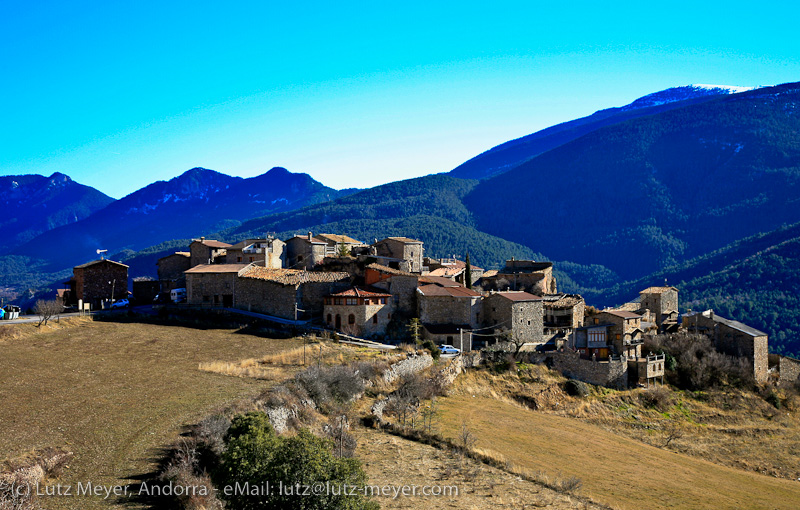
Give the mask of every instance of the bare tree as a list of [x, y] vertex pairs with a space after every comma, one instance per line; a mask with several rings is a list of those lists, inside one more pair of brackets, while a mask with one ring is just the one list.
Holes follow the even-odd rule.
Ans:
[[55, 316], [59, 316], [63, 309], [63, 303], [61, 298], [57, 298], [53, 300], [38, 300], [34, 307], [34, 311], [40, 318], [37, 327], [48, 324], [46, 323]]
[[477, 442], [477, 438], [471, 431], [466, 421], [462, 421], [461, 428], [457, 437], [457, 445], [459, 449], [459, 452], [462, 458], [471, 451]]

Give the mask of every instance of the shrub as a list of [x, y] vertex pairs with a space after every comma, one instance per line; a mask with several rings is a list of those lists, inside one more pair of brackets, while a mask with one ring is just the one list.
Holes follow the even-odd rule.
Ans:
[[441, 353], [439, 349], [432, 340], [427, 339], [422, 344], [422, 348], [427, 349], [431, 355], [434, 360], [438, 360]]
[[272, 487], [268, 493], [253, 496], [236, 492], [228, 495], [221, 491], [227, 501], [227, 508], [234, 510], [267, 509], [272, 508], [313, 510], [320, 509], [342, 509], [355, 510], [378, 509], [377, 504], [365, 498], [363, 494], [350, 495], [341, 491], [303, 496], [281, 493], [275, 488], [282, 483], [284, 487], [299, 485], [304, 486], [329, 482], [331, 487], [362, 486], [366, 483], [366, 476], [358, 460], [346, 458], [336, 458], [333, 454], [333, 445], [331, 441], [317, 437], [304, 428], [294, 437], [277, 437], [264, 413], [252, 412], [235, 417], [226, 437], [227, 447], [215, 476], [218, 487], [249, 484], [250, 487]]
[[584, 382], [572, 379], [569, 379], [564, 385], [564, 389], [569, 395], [583, 398], [589, 395], [590, 391], [588, 386]]
[[296, 376], [295, 381], [301, 385], [319, 408], [329, 407], [334, 404], [348, 402], [364, 391], [364, 381], [353, 368], [340, 365], [329, 367], [312, 367], [302, 372]]
[[654, 408], [662, 412], [666, 412], [672, 405], [672, 397], [669, 390], [663, 387], [655, 387], [644, 391], [639, 394], [640, 401], [645, 407]]
[[766, 395], [765, 399], [769, 404], [773, 405], [776, 409], [780, 410], [782, 406], [782, 402], [779, 395], [775, 391], [771, 391]]

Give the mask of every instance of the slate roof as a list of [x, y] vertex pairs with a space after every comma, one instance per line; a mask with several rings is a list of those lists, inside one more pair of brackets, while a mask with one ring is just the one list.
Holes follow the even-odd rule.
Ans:
[[391, 240], [409, 244], [423, 244], [423, 242], [421, 241], [405, 237], [388, 237], [378, 242], [382, 242], [387, 240]]
[[678, 289], [674, 287], [670, 286], [654, 286], [640, 291], [640, 294], [660, 294], [669, 291], [678, 291]]
[[419, 278], [420, 284], [431, 284], [436, 285], [442, 287], [462, 287], [462, 285], [451, 280], [447, 278], [439, 276], [432, 276], [428, 275]]
[[122, 263], [107, 259], [99, 259], [101, 260], [96, 260], [83, 264], [74, 267], [74, 269], [86, 268], [97, 264], [104, 263], [109, 263], [117, 265], [128, 268], [129, 266]]
[[260, 266], [252, 266], [239, 276], [246, 278], [258, 279], [278, 283], [285, 285], [295, 285], [307, 283], [333, 283], [350, 279], [350, 274], [345, 272], [336, 272], [308, 271], [293, 269], [271, 269]]
[[237, 273], [249, 265], [247, 264], [202, 264], [194, 267], [184, 272], [188, 274], [198, 274], [202, 273], [206, 274], [219, 273]]
[[310, 243], [313, 244], [326, 244], [328, 243], [324, 240], [313, 236], [312, 237], [310, 241], [307, 235], [299, 235], [299, 234], [294, 236], [285, 242], [288, 242], [289, 240], [297, 238]]
[[427, 297], [436, 296], [447, 296], [459, 298], [463, 298], [480, 297], [481, 295], [473, 290], [458, 286], [454, 287], [443, 287], [436, 285], [425, 285], [418, 287], [418, 290], [422, 295]]
[[602, 310], [601, 313], [606, 313], [625, 319], [632, 319], [636, 318], [641, 319], [642, 317], [641, 315], [631, 312], [623, 310]]
[[738, 321], [733, 320], [722, 317], [714, 314], [713, 319], [714, 321], [727, 326], [731, 328], [752, 336], [767, 336], [767, 333], [763, 332], [745, 324]]

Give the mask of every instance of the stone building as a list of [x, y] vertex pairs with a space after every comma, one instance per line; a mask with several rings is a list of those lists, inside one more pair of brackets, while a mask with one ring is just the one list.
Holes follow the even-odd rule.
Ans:
[[[466, 262], [459, 260], [454, 257], [450, 258], [435, 259], [425, 257], [423, 263], [429, 269], [425, 276], [438, 276], [447, 278], [462, 285], [466, 285]], [[470, 264], [470, 273], [471, 277], [470, 281], [474, 284], [478, 282], [485, 271], [481, 268]]]
[[414, 273], [421, 273], [423, 270], [423, 242], [405, 237], [388, 237], [380, 241], [376, 241], [372, 246], [376, 256], [380, 258], [381, 263], [390, 267]]
[[[589, 359], [607, 359], [612, 353], [609, 343], [611, 336], [608, 330], [614, 325], [610, 323], [600, 323], [598, 317], [594, 317], [590, 323], [584, 326], [575, 329], [569, 340], [569, 347], [583, 357]], [[593, 321], [597, 318], [597, 322]]]
[[393, 309], [395, 314], [404, 319], [408, 319], [417, 315], [418, 309], [417, 288], [420, 282], [420, 275], [389, 268], [378, 264], [370, 264], [365, 267], [365, 283], [392, 295]]
[[520, 290], [529, 292], [535, 295], [553, 294], [557, 292], [556, 280], [553, 274], [553, 262], [539, 262], [528, 260], [520, 260], [512, 259], [507, 261], [505, 267], [490, 276], [484, 274], [481, 280], [484, 288], [488, 290]]
[[191, 256], [190, 252], [176, 252], [159, 259], [156, 263], [160, 290], [161, 294], [167, 295], [171, 290], [186, 287], [185, 272], [191, 268]]
[[609, 345], [613, 347], [613, 352], [618, 355], [628, 358], [636, 358], [641, 357], [641, 348], [643, 341], [643, 331], [641, 327], [642, 317], [635, 313], [623, 310], [604, 310], [593, 317], [593, 322], [600, 324], [612, 324], [608, 329], [609, 337]]
[[92, 310], [101, 309], [105, 303], [128, 298], [128, 266], [119, 262], [106, 259], [101, 259], [73, 267], [73, 277], [66, 283], [69, 287], [69, 304], [74, 304], [80, 307], [85, 304], [89, 304]]
[[768, 375], [768, 334], [737, 321], [727, 319], [715, 314], [713, 310], [708, 310], [703, 312], [695, 312], [684, 315], [682, 324], [688, 331], [706, 334], [714, 343], [716, 349], [731, 356], [744, 357], [750, 361], [754, 378], [758, 382], [766, 382]]
[[350, 256], [354, 248], [366, 247], [365, 244], [353, 238], [346, 235], [334, 234], [318, 234], [315, 237], [327, 243], [327, 250], [328, 256], [341, 256], [340, 250], [344, 249], [346, 252], [346, 256]]
[[536, 347], [543, 344], [543, 305], [541, 297], [520, 291], [505, 291], [503, 292], [491, 292], [483, 300], [483, 322], [486, 327], [494, 327], [495, 333], [507, 329], [512, 336], [511, 341], [516, 344], [520, 342]]
[[215, 240], [206, 240], [204, 236], [199, 239], [194, 239], [190, 245], [190, 263], [191, 267], [226, 262], [225, 258], [226, 250], [231, 246], [229, 244]]
[[650, 287], [640, 292], [640, 311], [649, 310], [651, 319], [658, 327], [660, 331], [668, 331], [673, 330], [677, 327], [678, 321], [678, 289], [670, 286], [665, 286], [661, 287]]
[[160, 292], [160, 282], [150, 277], [137, 277], [132, 279], [132, 296], [137, 305], [152, 303], [155, 298]]
[[219, 307], [220, 306], [230, 308], [236, 305], [235, 297], [237, 290], [237, 282], [238, 276], [249, 264], [202, 264], [185, 271], [187, 298], [187, 304]]
[[313, 236], [312, 232], [309, 232], [305, 235], [297, 235], [285, 241], [286, 246], [285, 267], [289, 269], [312, 269], [317, 265], [321, 263], [328, 253], [328, 245], [326, 241], [317, 238]]
[[376, 335], [383, 336], [386, 332], [386, 328], [392, 318], [392, 298], [390, 294], [371, 289], [363, 289], [354, 287], [344, 291], [326, 296], [323, 315], [327, 327], [354, 336], [366, 337]]
[[[440, 341], [442, 336], [452, 336], [452, 332], [462, 329], [474, 329], [480, 324], [482, 308], [481, 295], [473, 290], [458, 286], [442, 286], [435, 284], [424, 284], [420, 281], [421, 286], [417, 288], [418, 314], [420, 321], [426, 329], [426, 338]], [[443, 326], [449, 328], [447, 332], [435, 332]]]
[[322, 317], [325, 297], [345, 290], [352, 285], [350, 273], [309, 271], [288, 269], [270, 269], [255, 265], [251, 265], [239, 274], [236, 291], [236, 308], [292, 320], [317, 320]]
[[270, 236], [266, 238], [246, 239], [227, 248], [226, 263], [251, 263], [256, 262], [265, 267], [277, 269], [284, 267], [285, 263], [285, 242]]

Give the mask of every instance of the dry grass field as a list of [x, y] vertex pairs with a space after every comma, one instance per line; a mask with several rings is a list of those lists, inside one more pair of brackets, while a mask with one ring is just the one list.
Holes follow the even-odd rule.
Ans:
[[442, 412], [441, 425], [443, 436], [456, 438], [464, 421], [478, 438], [476, 448], [506, 459], [515, 466], [532, 471], [543, 471], [552, 476], [566, 477], [575, 476], [583, 481], [582, 493], [596, 501], [623, 509], [694, 509], [703, 508], [726, 509], [796, 509], [800, 504], [800, 482], [774, 478], [715, 464], [701, 459], [668, 451], [607, 431], [600, 427], [580, 420], [536, 412], [514, 403], [487, 395], [455, 391], [452, 396], [440, 399]]
[[[0, 435], [0, 459], [23, 455], [35, 448], [63, 447], [75, 453], [75, 457], [59, 481], [64, 485], [90, 481], [97, 484], [124, 485], [134, 476], [149, 472], [158, 449], [176, 440], [185, 425], [194, 423], [217, 407], [263, 391], [268, 383], [254, 379], [229, 377], [197, 369], [200, 363], [270, 356], [301, 345], [300, 340], [277, 340], [239, 334], [234, 331], [129, 323], [93, 322], [89, 319], [72, 319], [45, 331], [22, 327], [12, 336], [0, 341]], [[111, 507], [113, 500], [68, 498], [46, 498], [46, 508], [94, 509]]]

